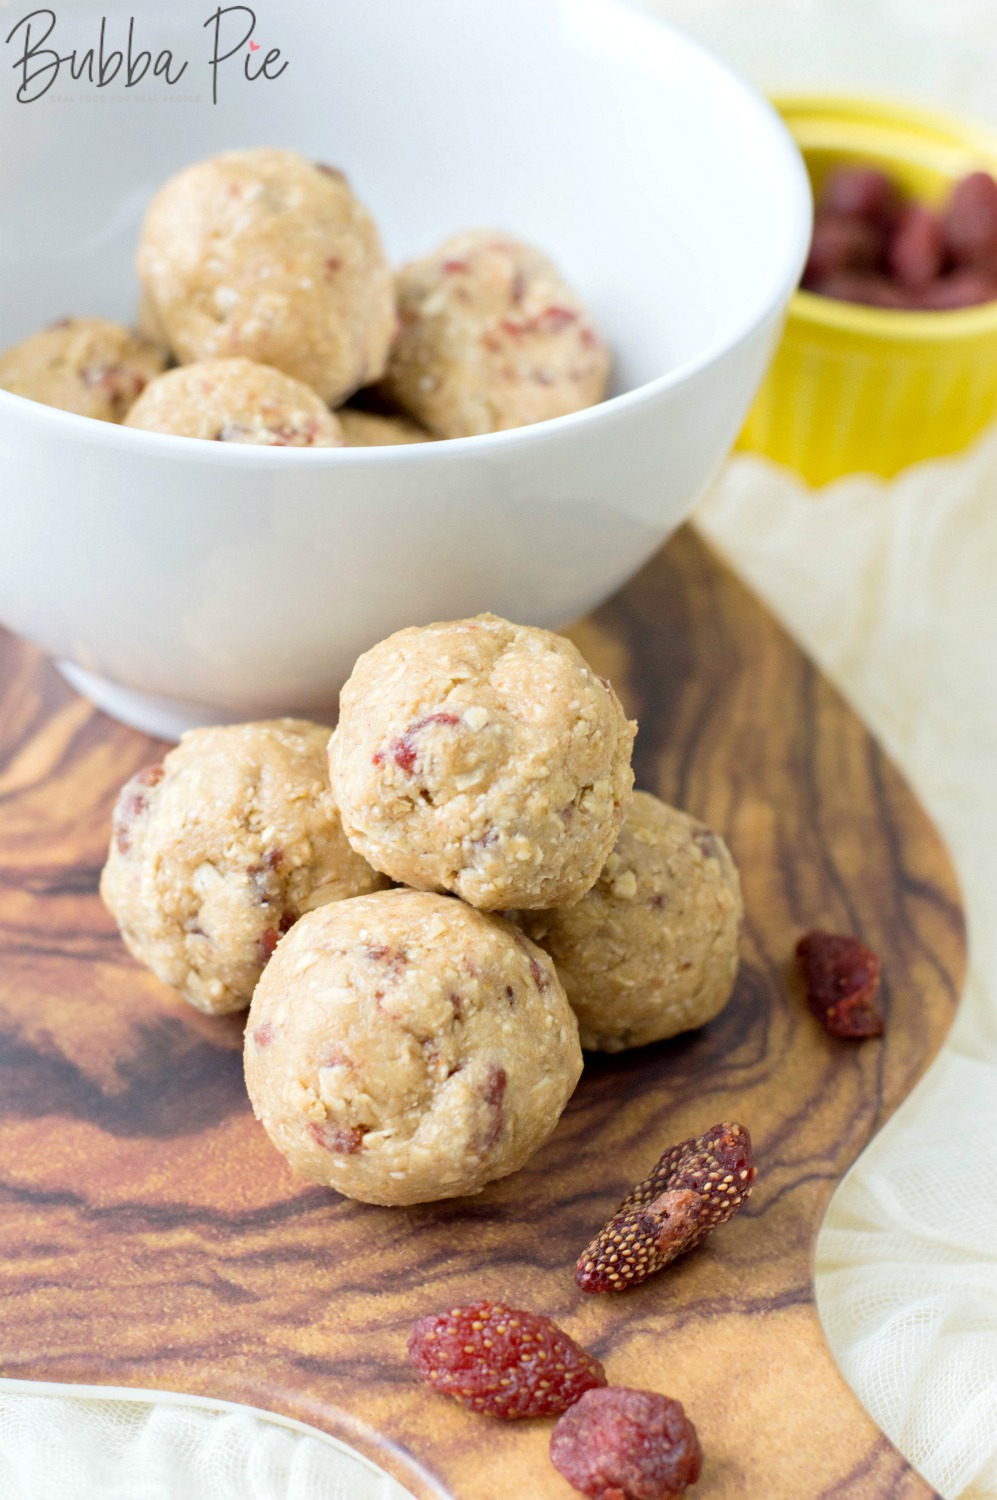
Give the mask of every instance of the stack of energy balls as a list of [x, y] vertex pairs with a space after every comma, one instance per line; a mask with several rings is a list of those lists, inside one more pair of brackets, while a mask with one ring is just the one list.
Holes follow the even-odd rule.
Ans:
[[572, 643], [558, 635], [486, 616], [399, 631], [361, 657], [343, 691], [337, 731], [293, 720], [191, 731], [163, 762], [134, 776], [119, 796], [101, 892], [132, 953], [200, 1010], [218, 1014], [251, 1005], [245, 1040], [245, 1075], [255, 1113], [292, 1167], [350, 1197], [378, 1204], [409, 1204], [469, 1194], [521, 1167], [550, 1137], [582, 1071], [582, 1047], [611, 1052], [656, 1041], [704, 1024], [721, 1010], [734, 986], [741, 907], [738, 873], [722, 840], [694, 819], [633, 788], [631, 753], [635, 732], [610, 684], [592, 671]]
[[[100, 319], [65, 319], [0, 355], [0, 388], [68, 411], [151, 431], [224, 442], [289, 447], [373, 446], [477, 435], [539, 422], [593, 405], [604, 397], [611, 362], [586, 310], [544, 254], [491, 229], [461, 234], [393, 276], [376, 227], [342, 173], [282, 149], [232, 151], [193, 165], [168, 180], [151, 202], [142, 229], [136, 264], [142, 288], [141, 334]], [[362, 404], [344, 405], [363, 390]]]

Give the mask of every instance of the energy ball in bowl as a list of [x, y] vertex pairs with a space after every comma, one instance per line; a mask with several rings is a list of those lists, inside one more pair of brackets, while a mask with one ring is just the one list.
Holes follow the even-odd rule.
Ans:
[[620, 836], [594, 888], [575, 905], [545, 912], [517, 913], [517, 919], [529, 936], [550, 954], [579, 1022], [582, 1046], [587, 1050], [614, 1052], [668, 1038], [706, 1023], [721, 1011], [732, 992], [738, 964], [737, 945], [743, 908], [737, 870], [724, 841], [698, 821], [643, 791], [632, 796]]
[[384, 415], [344, 406], [336, 413], [347, 445], [352, 447], [389, 446], [429, 442], [431, 436], [415, 423], [404, 417]]
[[341, 173], [282, 149], [232, 151], [192, 165], [169, 180], [153, 199], [144, 221], [137, 262], [148, 312], [182, 362], [240, 355], [272, 366], [314, 388], [329, 405], [338, 405], [360, 386], [371, 383], [382, 375], [396, 324], [392, 279], [375, 225]]
[[141, 772], [123, 787], [115, 809], [109, 856], [101, 880], [101, 894], [132, 954], [198, 1009], [214, 1015], [244, 1009], [281, 936], [305, 911], [383, 887], [385, 883], [348, 845], [329, 789], [324, 756], [329, 730], [304, 721], [282, 720], [189, 731], [161, 763]]
[[144, 430], [222, 442], [287, 447], [341, 447], [346, 443], [339, 422], [312, 389], [270, 367], [245, 359], [223, 359], [197, 362], [174, 369], [153, 380], [128, 414], [125, 425]]
[[397, 278], [400, 330], [391, 355], [385, 386], [388, 395], [439, 438], [463, 437], [529, 425], [595, 405], [604, 397], [611, 360], [587, 312], [545, 254], [496, 231], [476, 231], [454, 237], [431, 256], [404, 266]]
[[146, 385], [164, 370], [167, 358], [157, 343], [121, 325], [98, 318], [76, 319], [66, 318], [0, 354], [0, 388], [49, 406], [111, 423], [121, 423]]
[[401, 630], [360, 657], [341, 695], [339, 725], [329, 747], [332, 789], [350, 842], [372, 865], [400, 883], [420, 889], [453, 892], [480, 909], [543, 908], [577, 901], [594, 884], [618, 835], [633, 782], [630, 758], [636, 726], [628, 721], [610, 684], [594, 674], [572, 643], [548, 631], [519, 626], [488, 614], [476, 618]]
[[397, 889], [327, 906], [304, 917], [282, 942], [255, 992], [246, 1031], [245, 1076], [254, 1110], [274, 1143], [297, 1171], [350, 1197], [385, 1205], [405, 1205], [470, 1194], [520, 1168], [550, 1138], [583, 1068], [576, 1024], [550, 960], [507, 923], [439, 895]]

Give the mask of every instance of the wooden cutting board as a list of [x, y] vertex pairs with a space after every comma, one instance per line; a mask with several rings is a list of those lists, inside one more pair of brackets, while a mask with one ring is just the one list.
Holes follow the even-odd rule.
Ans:
[[[553, 1140], [525, 1170], [468, 1201], [396, 1211], [357, 1205], [295, 1179], [253, 1120], [241, 1081], [241, 1018], [207, 1019], [188, 1008], [129, 960], [96, 893], [117, 786], [160, 754], [159, 745], [106, 719], [72, 694], [36, 651], [0, 633], [0, 1371], [29, 1379], [153, 1387], [240, 1401], [303, 1419], [356, 1445], [423, 1497], [565, 1499], [572, 1493], [547, 1461], [550, 1423], [499, 1424], [473, 1416], [414, 1382], [405, 1359], [406, 1332], [417, 1315], [484, 1296], [548, 1312], [605, 1361], [610, 1379], [678, 1396], [697, 1424], [707, 1459], [696, 1500], [922, 1499], [934, 1494], [866, 1418], [832, 1363], [813, 1305], [815, 1234], [835, 1183], [920, 1077], [950, 1026], [963, 976], [963, 924], [950, 862], [929, 821], [851, 711], [760, 606], [687, 530], [611, 603], [572, 633], [599, 671], [611, 676], [639, 724], [637, 782], [703, 817], [727, 836], [742, 869], [747, 911], [740, 979], [727, 1011], [697, 1035], [609, 1059], [593, 1058]], [[759, 1179], [748, 1209], [706, 1246], [641, 1288], [622, 1295], [585, 1297], [573, 1286], [573, 1261], [594, 1230], [667, 1144], [731, 1117], [746, 1122], [755, 1138]], [[849, 1045], [826, 1037], [804, 1007], [790, 960], [798, 934], [815, 924], [858, 933], [883, 956], [886, 1040]]]

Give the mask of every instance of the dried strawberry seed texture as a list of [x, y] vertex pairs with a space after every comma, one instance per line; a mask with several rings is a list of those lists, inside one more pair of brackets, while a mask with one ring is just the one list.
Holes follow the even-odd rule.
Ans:
[[577, 1262], [575, 1278], [581, 1290], [592, 1293], [624, 1290], [639, 1283], [697, 1245], [738, 1211], [749, 1197], [756, 1174], [750, 1136], [743, 1125], [722, 1122], [698, 1138], [690, 1138], [664, 1151], [650, 1174], [629, 1193]]
[[553, 1322], [540, 1314], [482, 1301], [421, 1319], [413, 1328], [408, 1345], [409, 1356], [422, 1379], [440, 1393], [454, 1398], [472, 1410], [505, 1420], [560, 1415], [587, 1391], [606, 1384], [601, 1362], [579, 1346]]

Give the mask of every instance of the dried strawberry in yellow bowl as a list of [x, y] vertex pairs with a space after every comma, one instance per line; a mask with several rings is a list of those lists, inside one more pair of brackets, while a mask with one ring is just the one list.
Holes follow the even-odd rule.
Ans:
[[960, 120], [884, 101], [845, 97], [801, 96], [776, 101], [804, 157], [815, 200], [815, 232], [801, 288], [792, 299], [784, 337], [743, 430], [739, 445], [793, 469], [814, 487], [858, 471], [889, 477], [916, 461], [958, 452], [972, 442], [997, 414], [997, 137]]

